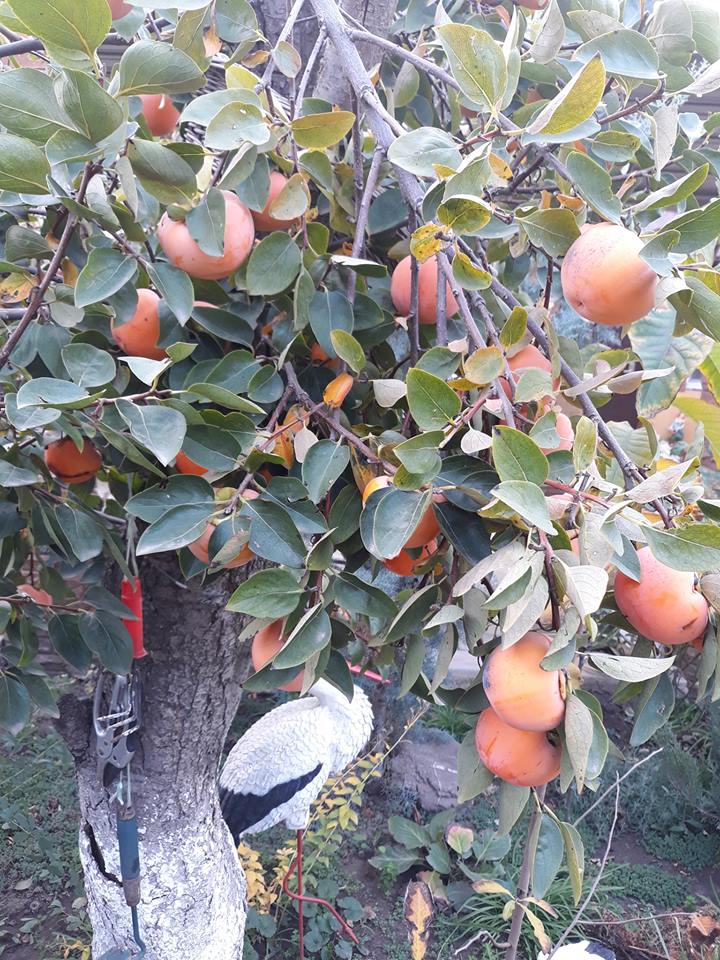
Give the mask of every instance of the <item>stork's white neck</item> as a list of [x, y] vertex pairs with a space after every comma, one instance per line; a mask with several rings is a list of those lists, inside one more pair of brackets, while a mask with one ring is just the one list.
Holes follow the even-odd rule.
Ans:
[[335, 754], [333, 765], [333, 772], [339, 772], [357, 756], [367, 742], [372, 731], [373, 711], [369, 700], [363, 690], [355, 685], [353, 700], [349, 702], [344, 694], [327, 681], [320, 679], [310, 689], [309, 693], [326, 709], [333, 715]]

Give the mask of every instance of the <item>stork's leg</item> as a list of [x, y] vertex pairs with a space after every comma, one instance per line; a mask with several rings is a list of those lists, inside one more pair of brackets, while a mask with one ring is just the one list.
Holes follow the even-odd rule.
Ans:
[[[302, 959], [304, 952], [303, 903], [315, 903], [329, 910], [339, 923], [345, 935], [357, 945], [359, 942], [354, 932], [333, 906], [327, 901], [320, 898], [304, 895], [303, 890], [302, 858], [303, 846], [303, 830], [297, 830], [297, 853], [282, 882], [282, 889], [289, 897], [298, 903], [298, 912], [300, 928], [300, 954]], [[290, 876], [297, 871], [298, 881], [298, 892], [291, 891], [288, 883]]]
[[300, 960], [304, 960], [304, 900], [302, 899], [304, 894], [303, 887], [303, 835], [304, 831], [301, 829], [296, 833], [297, 841], [297, 891], [300, 898], [297, 902], [298, 910], [299, 936], [299, 942]]

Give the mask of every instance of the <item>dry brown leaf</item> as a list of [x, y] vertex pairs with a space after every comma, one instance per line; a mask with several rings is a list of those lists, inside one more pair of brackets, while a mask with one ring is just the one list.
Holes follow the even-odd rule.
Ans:
[[219, 53], [222, 47], [222, 42], [218, 35], [215, 25], [212, 25], [206, 33], [204, 37], [204, 48], [207, 57], [212, 57]]
[[408, 926], [412, 960], [425, 960], [433, 912], [432, 896], [426, 883], [419, 881], [413, 881], [408, 884], [405, 895], [404, 906], [404, 916]]

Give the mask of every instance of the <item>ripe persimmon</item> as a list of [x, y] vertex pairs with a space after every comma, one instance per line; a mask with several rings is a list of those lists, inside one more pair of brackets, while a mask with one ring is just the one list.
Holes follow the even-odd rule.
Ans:
[[[279, 619], [259, 630], [252, 641], [251, 656], [254, 669], [258, 671], [274, 657], [284, 645], [284, 639], [282, 635], [283, 620]], [[284, 691], [289, 692], [299, 692], [302, 688], [305, 670], [301, 670], [294, 679], [278, 688]]]
[[171, 263], [194, 278], [217, 280], [225, 279], [243, 264], [251, 252], [254, 239], [254, 226], [249, 209], [231, 192], [223, 191], [225, 199], [225, 217], [224, 250], [221, 256], [213, 256], [205, 253], [192, 238], [185, 221], [172, 220], [166, 212], [159, 222], [157, 233], [161, 247]]
[[122, 0], [108, 0], [112, 18], [114, 20], [120, 19], [126, 16], [132, 9], [132, 5]]
[[[437, 307], [436, 302], [438, 282], [438, 267], [436, 259], [433, 257], [418, 265], [418, 318], [420, 324], [432, 324], [436, 322]], [[408, 255], [397, 264], [392, 274], [390, 292], [393, 303], [398, 313], [404, 316], [409, 315], [411, 307], [411, 257]], [[446, 311], [448, 318], [458, 311], [458, 304], [446, 280]]]
[[497, 647], [486, 660], [483, 671], [483, 685], [490, 704], [500, 719], [511, 726], [521, 730], [546, 732], [558, 726], [565, 714], [565, 688], [564, 675], [560, 670], [546, 671], [540, 665], [550, 647], [550, 639], [543, 633], [531, 631], [507, 649]]
[[287, 183], [287, 178], [278, 171], [271, 171], [270, 176], [270, 186], [268, 200], [262, 211], [250, 211], [257, 232], [270, 232], [274, 230], [285, 230], [296, 225], [298, 220], [283, 220], [272, 217], [268, 212], [270, 207]]
[[492, 708], [486, 708], [478, 718], [475, 731], [476, 747], [481, 760], [492, 773], [507, 782], [517, 786], [539, 787], [546, 784], [560, 774], [561, 754], [560, 748], [551, 744], [543, 732], [519, 730], [502, 721]]
[[638, 254], [644, 243], [636, 234], [621, 225], [605, 223], [591, 224], [571, 246], [564, 258], [561, 269], [562, 293], [575, 311], [587, 320], [603, 325], [624, 326], [644, 317], [654, 306], [657, 277], [654, 271]]
[[91, 479], [96, 475], [102, 465], [102, 459], [96, 448], [88, 439], [84, 439], [82, 450], [78, 450], [73, 440], [68, 436], [52, 442], [45, 448], [44, 457], [47, 467], [58, 479], [67, 484], [79, 484]]
[[571, 450], [573, 445], [574, 437], [574, 431], [569, 417], [565, 413], [559, 412], [556, 415], [556, 420], [555, 429], [561, 441], [555, 446], [551, 447], [541, 447], [542, 452], [546, 454], [562, 450]]
[[160, 334], [159, 308], [160, 298], [154, 291], [146, 288], [137, 290], [138, 300], [135, 312], [127, 322], [117, 325], [114, 318], [111, 322], [111, 334], [114, 340], [126, 355], [158, 360], [164, 359], [167, 355], [165, 350], [157, 345]]
[[649, 547], [642, 547], [638, 552], [640, 567], [640, 581], [636, 582], [621, 571], [617, 572], [614, 586], [616, 602], [620, 610], [633, 627], [644, 637], [655, 642], [672, 645], [693, 641], [703, 636], [708, 620], [708, 602], [695, 588], [693, 572], [675, 570], [665, 565], [654, 556]]
[[22, 584], [17, 587], [17, 593], [28, 597], [33, 600], [36, 604], [46, 606], [52, 605], [53, 599], [51, 595], [46, 591], [29, 584]]
[[407, 549], [403, 548], [395, 557], [387, 559], [383, 561], [384, 566], [389, 570], [401, 576], [411, 576], [437, 552], [437, 541], [433, 540], [424, 546], [417, 557], [414, 557]]
[[203, 476], [208, 472], [208, 468], [203, 467], [195, 462], [186, 454], [182, 450], [176, 455], [175, 464], [175, 468], [179, 473], [197, 476]]
[[145, 94], [140, 96], [142, 103], [142, 111], [149, 129], [153, 136], [167, 137], [174, 132], [181, 113], [166, 94]]

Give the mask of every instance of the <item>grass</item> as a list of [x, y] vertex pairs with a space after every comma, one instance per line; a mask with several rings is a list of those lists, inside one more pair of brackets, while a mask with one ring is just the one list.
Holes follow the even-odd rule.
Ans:
[[89, 931], [85, 913], [81, 870], [77, 846], [77, 808], [72, 760], [62, 740], [52, 727], [39, 725], [26, 727], [17, 738], [0, 737], [0, 874], [4, 891], [3, 912], [0, 916], [0, 956], [23, 944], [38, 947], [44, 960], [62, 957], [61, 943], [87, 942]]

